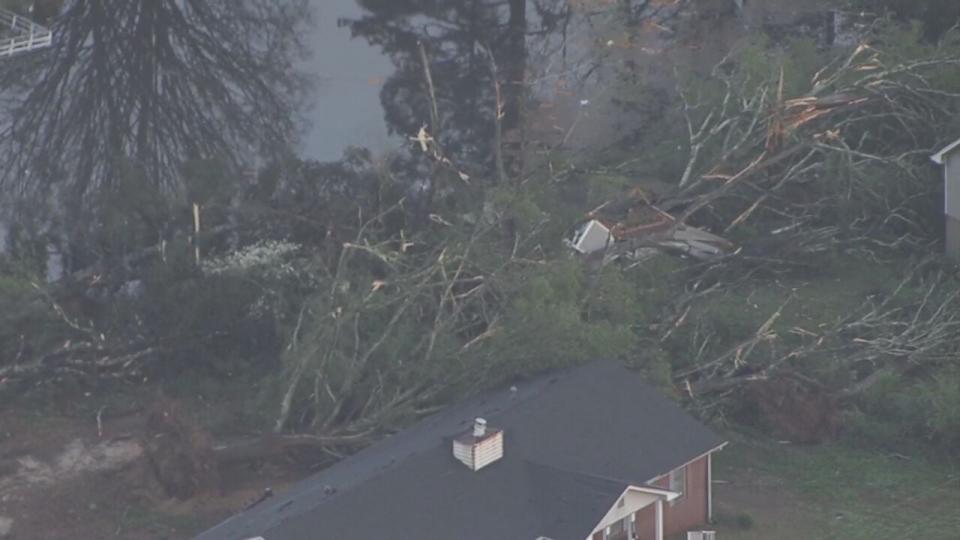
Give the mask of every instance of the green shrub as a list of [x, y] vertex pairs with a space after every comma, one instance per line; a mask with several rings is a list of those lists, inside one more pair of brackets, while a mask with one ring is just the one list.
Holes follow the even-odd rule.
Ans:
[[872, 387], [858, 401], [859, 409], [850, 414], [846, 422], [848, 433], [856, 441], [870, 445], [891, 448], [901, 448], [910, 441], [927, 441], [949, 452], [956, 452], [960, 447], [960, 370], [955, 366], [935, 372], [928, 380], [914, 381], [899, 376], [888, 375]]
[[45, 351], [55, 343], [64, 341], [73, 335], [72, 331], [55, 312], [50, 302], [31, 284], [38, 281], [24, 274], [5, 273], [0, 269], [0, 348], [0, 366], [13, 360], [29, 358], [34, 351]]
[[960, 453], [960, 368], [954, 366], [938, 373], [935, 380], [929, 382], [923, 386], [920, 395], [920, 401], [925, 407], [927, 421], [926, 425], [928, 436], [944, 448]]

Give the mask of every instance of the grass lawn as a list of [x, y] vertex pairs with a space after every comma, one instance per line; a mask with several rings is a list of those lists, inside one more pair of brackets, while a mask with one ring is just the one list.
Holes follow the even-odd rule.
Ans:
[[714, 459], [716, 531], [722, 540], [805, 540], [828, 539], [865, 540], [894, 539], [955, 540], [960, 538], [960, 468], [957, 464], [933, 463], [921, 457], [889, 455], [885, 452], [854, 448], [840, 443], [807, 446], [785, 445], [766, 439], [729, 433], [730, 445]]

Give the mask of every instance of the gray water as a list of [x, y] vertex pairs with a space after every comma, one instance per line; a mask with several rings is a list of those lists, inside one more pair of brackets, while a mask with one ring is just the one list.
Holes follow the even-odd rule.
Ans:
[[392, 63], [379, 49], [370, 45], [362, 38], [352, 39], [348, 27], [337, 27], [338, 18], [358, 18], [363, 12], [355, 0], [311, 0], [316, 25], [304, 40], [312, 57], [302, 66], [307, 73], [317, 78], [315, 98], [307, 115], [308, 127], [302, 141], [301, 150], [304, 157], [323, 161], [338, 159], [347, 146], [364, 146], [378, 154], [395, 147], [400, 141], [399, 137], [389, 137], [384, 121], [379, 95], [383, 82], [394, 70]]

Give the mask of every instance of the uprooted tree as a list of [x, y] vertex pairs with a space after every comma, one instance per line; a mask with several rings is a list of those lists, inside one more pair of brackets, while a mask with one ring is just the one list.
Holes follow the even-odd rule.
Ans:
[[[704, 87], [679, 92], [690, 157], [675, 189], [644, 203], [669, 213], [676, 226], [694, 222], [735, 238], [742, 228], [750, 231], [737, 252], [694, 271], [684, 292], [676, 296], [661, 332], [665, 340], [683, 324], [700, 299], [730, 290], [749, 290], [749, 281], [800, 272], [817, 275], [811, 260], [828, 253], [850, 253], [882, 263], [898, 259], [923, 258], [932, 248], [929, 238], [938, 236], [940, 180], [926, 161], [955, 117], [959, 97], [955, 72], [960, 61], [954, 41], [924, 47], [924, 55], [907, 57], [897, 52], [895, 39], [881, 39], [833, 59], [806, 80], [783, 65], [771, 73], [757, 73], [743, 58], [728, 58], [714, 69]], [[956, 284], [931, 261], [917, 262], [899, 286], [866, 299], [861, 308], [814, 328], [782, 328], [778, 321], [785, 307], [781, 306], [749, 336], [724, 351], [710, 347], [704, 335], [689, 366], [674, 373], [677, 384], [699, 405], [707, 409], [768, 382], [791, 378], [805, 390], [827, 396], [826, 406], [837, 407], [892, 375], [935, 373], [953, 364], [960, 347], [960, 328], [956, 320]], [[630, 242], [614, 250], [632, 249]]]
[[[217, 452], [259, 454], [269, 448], [351, 449], [463, 392], [529, 372], [600, 356], [648, 359], [659, 348], [675, 352], [663, 381], [678, 388], [704, 412], [721, 412], [748, 394], [773, 415], [779, 414], [769, 395], [803, 389], [791, 402], [811, 405], [808, 431], [831, 430], [830, 406], [853, 398], [886, 377], [938, 369], [956, 361], [955, 286], [934, 262], [924, 262], [903, 283], [868, 298], [860, 307], [814, 326], [784, 325], [789, 302], [745, 333], [723, 335], [696, 318], [705, 301], [726, 294], [735, 296], [759, 282], [815, 270], [814, 258], [840, 251], [879, 261], [906, 260], [927, 249], [934, 230], [939, 185], [924, 159], [956, 107], [958, 85], [949, 69], [959, 63], [956, 45], [917, 46], [907, 54], [898, 53], [895, 36], [840, 54], [822, 53], [813, 69], [767, 63], [768, 43], [738, 52], [701, 77], [684, 76], [661, 136], [680, 136], [682, 161], [663, 182], [673, 187], [631, 199], [631, 204], [653, 208], [668, 227], [699, 227], [734, 240], [739, 250], [711, 260], [691, 263], [630, 260], [630, 251], [647, 246], [641, 236], [622, 248], [623, 266], [577, 261], [560, 243], [572, 220], [587, 211], [574, 183], [575, 167], [554, 168], [550, 157], [515, 182], [488, 182], [472, 175], [455, 122], [437, 121], [454, 99], [450, 78], [439, 76], [429, 46], [413, 44], [402, 58], [405, 76], [419, 85], [409, 104], [398, 94], [393, 105], [417, 118], [404, 120], [415, 158], [376, 161], [359, 151], [332, 165], [282, 159], [271, 164], [245, 189], [227, 196], [246, 210], [232, 217], [207, 208], [204, 256], [199, 264], [182, 244], [153, 249], [135, 264], [143, 268], [143, 290], [106, 307], [98, 318], [76, 315], [75, 305], [37, 285], [18, 291], [18, 303], [57, 331], [40, 350], [27, 334], [36, 326], [10, 324], [0, 328], [10, 360], [0, 366], [0, 390], [57, 378], [141, 380], [184, 365], [223, 377], [242, 369], [264, 374], [268, 389], [251, 398], [262, 400], [273, 435]], [[489, 112], [498, 110], [495, 79], [484, 89], [468, 89]], [[479, 45], [473, 67], [495, 74], [496, 50]], [[495, 149], [498, 114], [491, 113], [476, 136]], [[434, 182], [437, 196], [425, 205], [418, 201], [418, 174]], [[256, 356], [272, 359], [259, 366], [237, 360]], [[628, 148], [643, 161], [645, 148]], [[428, 167], [406, 168], [412, 160]]]

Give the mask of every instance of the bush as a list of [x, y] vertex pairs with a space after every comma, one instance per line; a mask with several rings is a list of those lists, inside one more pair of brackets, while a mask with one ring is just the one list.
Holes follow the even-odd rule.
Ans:
[[923, 385], [919, 398], [927, 412], [927, 421], [926, 426], [928, 436], [944, 448], [956, 452], [960, 451], [960, 367], [954, 366], [939, 373], [936, 379]]
[[928, 441], [949, 452], [954, 453], [960, 450], [960, 369], [954, 366], [932, 374], [928, 380], [910, 382], [902, 377], [890, 375], [879, 382], [860, 398], [859, 409], [850, 416], [847, 422], [849, 434], [860, 442], [890, 448], [900, 448], [908, 441]]
[[637, 339], [632, 327], [633, 311], [630, 307], [601, 293], [597, 299], [598, 305], [588, 314], [584, 307], [587, 290], [587, 277], [579, 261], [554, 262], [550, 268], [537, 268], [516, 273], [503, 281], [504, 297], [509, 298], [501, 325], [501, 330], [474, 351], [479, 365], [488, 363], [501, 379], [515, 375], [530, 373], [545, 369], [572, 365], [586, 360], [600, 358], [626, 358], [636, 351]]
[[45, 351], [55, 343], [61, 343], [74, 334], [56, 314], [48, 300], [44, 298], [42, 293], [33, 287], [31, 281], [37, 282], [27, 275], [5, 272], [0, 267], [0, 346], [0, 366], [8, 362], [29, 358], [36, 351]]

